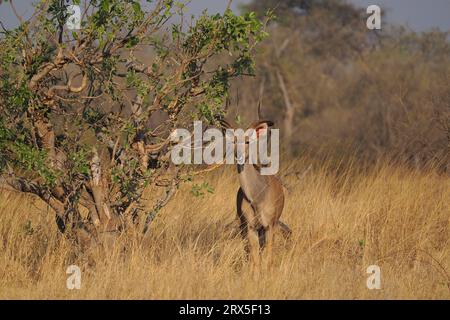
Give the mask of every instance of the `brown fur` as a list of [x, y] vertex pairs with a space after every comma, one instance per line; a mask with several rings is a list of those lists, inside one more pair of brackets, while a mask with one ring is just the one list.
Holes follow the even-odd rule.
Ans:
[[[276, 227], [280, 227], [284, 234], [289, 235], [291, 232], [288, 226], [279, 220], [284, 207], [284, 192], [283, 187], [279, 179], [275, 176], [261, 175], [258, 165], [248, 164], [248, 143], [245, 152], [246, 157], [245, 164], [237, 165], [240, 187], [237, 194], [237, 214], [240, 221], [240, 226], [241, 234], [248, 239], [248, 247], [252, 266], [256, 271], [261, 263], [261, 254], [263, 250], [266, 251], [267, 261], [267, 266], [271, 265], [273, 250], [274, 235]], [[270, 121], [258, 121], [247, 129], [266, 130], [274, 124]], [[221, 121], [225, 128], [231, 128], [231, 125], [225, 121]]]
[[[240, 187], [237, 196], [237, 211], [240, 222], [240, 227], [243, 235], [247, 236], [251, 260], [254, 268], [260, 266], [260, 255], [263, 248], [267, 253], [267, 265], [271, 264], [273, 252], [274, 232], [280, 221], [279, 220], [284, 207], [284, 192], [280, 182], [275, 176], [266, 176], [260, 175], [256, 167], [250, 164], [244, 164], [239, 174]], [[284, 224], [280, 225], [288, 227]]]

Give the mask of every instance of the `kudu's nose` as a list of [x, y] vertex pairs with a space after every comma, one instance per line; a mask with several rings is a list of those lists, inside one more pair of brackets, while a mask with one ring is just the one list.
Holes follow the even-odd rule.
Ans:
[[244, 164], [245, 159], [244, 156], [245, 155], [237, 155], [235, 158], [238, 164]]

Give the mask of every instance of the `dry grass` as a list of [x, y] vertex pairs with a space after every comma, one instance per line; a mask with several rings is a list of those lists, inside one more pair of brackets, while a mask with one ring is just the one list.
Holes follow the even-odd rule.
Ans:
[[[305, 298], [344, 299], [401, 299], [450, 298], [450, 197], [449, 178], [430, 172], [421, 172], [385, 165], [367, 171], [352, 169], [340, 170], [339, 175], [326, 164], [316, 164], [302, 176], [307, 164], [307, 160], [297, 160], [286, 170], [284, 180], [289, 189], [283, 218], [294, 230], [292, 238], [286, 242], [278, 237], [275, 264], [272, 272], [254, 280], [248, 275], [242, 240], [232, 236], [223, 227], [234, 218], [234, 198], [237, 187], [237, 180], [232, 168], [225, 168], [205, 177], [215, 189], [215, 193], [196, 198], [189, 193], [189, 186], [184, 187], [158, 217], [152, 226], [152, 233], [146, 243], [138, 242], [133, 234], [124, 235], [112, 249], [80, 254], [65, 240], [57, 234], [52, 215], [39, 200], [3, 191], [0, 198], [0, 298], [55, 298], [59, 299], [86, 298], [129, 299], [133, 298], [192, 299], [211, 298], [236, 299], [301, 299]], [[82, 272], [82, 290], [66, 290], [66, 268], [71, 264], [80, 265]], [[368, 290], [366, 286], [366, 268], [373, 264], [380, 265], [382, 274], [382, 290]], [[300, 172], [301, 180], [294, 174], [295, 170]]]

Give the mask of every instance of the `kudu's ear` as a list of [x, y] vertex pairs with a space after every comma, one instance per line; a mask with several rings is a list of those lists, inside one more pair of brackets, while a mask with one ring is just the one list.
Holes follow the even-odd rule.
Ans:
[[267, 130], [268, 128], [273, 126], [274, 124], [272, 121], [268, 120], [261, 120], [263, 121], [259, 121], [251, 126], [250, 125], [250, 129], [254, 129], [256, 132], [257, 138], [259, 138], [262, 134], [267, 133]]

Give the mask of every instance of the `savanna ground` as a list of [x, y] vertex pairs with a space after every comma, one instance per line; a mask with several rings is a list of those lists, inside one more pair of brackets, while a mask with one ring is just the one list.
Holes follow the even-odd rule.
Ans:
[[[151, 226], [149, 237], [143, 242], [132, 232], [122, 235], [110, 249], [93, 249], [82, 254], [58, 233], [52, 215], [43, 203], [33, 197], [2, 190], [0, 197], [0, 299], [48, 298], [65, 299], [93, 298], [120, 299], [282, 299], [450, 299], [450, 192], [448, 177], [437, 174], [432, 170], [412, 170], [386, 162], [366, 169], [349, 161], [309, 160], [307, 156], [301, 156], [282, 169], [280, 174], [286, 187], [286, 205], [282, 218], [294, 230], [291, 239], [285, 240], [278, 234], [273, 270], [256, 279], [249, 274], [242, 239], [225, 226], [235, 218], [235, 193], [238, 187], [237, 176], [233, 167], [228, 166], [198, 178], [196, 182], [208, 181], [214, 192], [195, 197], [190, 191], [193, 186], [188, 183], [181, 188], [172, 202], [162, 210]], [[82, 271], [81, 290], [66, 289], [67, 267], [73, 264], [80, 266]], [[371, 265], [381, 266], [381, 290], [369, 290], [366, 286], [368, 275], [365, 270]]]

